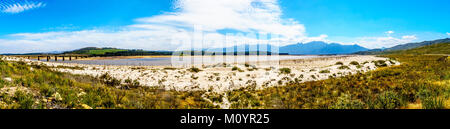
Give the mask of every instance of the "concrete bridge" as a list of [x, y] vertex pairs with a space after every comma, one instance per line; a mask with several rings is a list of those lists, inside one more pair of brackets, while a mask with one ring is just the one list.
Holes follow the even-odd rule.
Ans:
[[84, 58], [88, 58], [90, 56], [86, 55], [74, 55], [70, 54], [72, 55], [16, 55], [13, 57], [19, 57], [29, 59], [36, 59], [40, 61], [42, 60], [49, 61], [53, 59], [55, 61], [57, 61], [62, 60], [60, 61], [70, 60], [68, 61], [75, 60]]

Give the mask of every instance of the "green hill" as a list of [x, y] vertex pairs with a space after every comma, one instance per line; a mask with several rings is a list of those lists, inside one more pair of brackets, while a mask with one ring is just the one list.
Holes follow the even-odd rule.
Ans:
[[450, 42], [446, 43], [442, 43], [425, 46], [412, 49], [404, 50], [395, 51], [391, 52], [387, 52], [387, 53], [392, 54], [450, 54]]
[[[428, 46], [437, 44], [450, 43], [450, 38], [444, 38], [446, 39], [441, 39], [430, 41], [426, 41], [415, 43], [409, 43], [395, 46], [390, 48], [382, 49], [374, 49], [366, 51], [362, 51], [354, 53], [354, 54], [365, 55], [372, 55], [385, 54], [398, 53], [399, 51], [403, 51], [417, 48], [425, 46]], [[428, 54], [432, 54], [434, 53], [430, 53]], [[443, 53], [438, 53], [441, 54]]]
[[171, 55], [172, 53], [173, 52], [161, 51], [154, 51], [136, 50], [121, 49], [113, 48], [101, 48], [91, 47], [87, 47], [85, 48], [84, 48], [72, 51], [65, 52], [62, 54], [84, 54], [92, 56], [130, 56], [149, 55]]
[[435, 44], [446, 43], [450, 42], [450, 38], [444, 38], [446, 39], [441, 39], [430, 41], [425, 41], [417, 43], [411, 43], [399, 45], [395, 46], [391, 48], [388, 48], [384, 51], [390, 51], [401, 50], [405, 50], [412, 49], [424, 46], [433, 45]]

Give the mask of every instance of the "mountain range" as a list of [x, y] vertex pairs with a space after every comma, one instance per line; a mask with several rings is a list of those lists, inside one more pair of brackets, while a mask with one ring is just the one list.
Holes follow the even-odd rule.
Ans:
[[[316, 41], [305, 43], [300, 43], [283, 46], [276, 46], [267, 44], [253, 45], [241, 45], [230, 47], [220, 48], [205, 49], [201, 51], [214, 52], [236, 52], [240, 53], [245, 52], [256, 52], [254, 51], [285, 54], [296, 55], [322, 55], [345, 54], [354, 54], [369, 55], [387, 53], [396, 51], [401, 50], [407, 50], [423, 46], [427, 46], [442, 43], [450, 43], [450, 38], [445, 39], [441, 39], [430, 41], [426, 41], [415, 43], [409, 43], [395, 46], [390, 48], [376, 49], [368, 49], [358, 45], [344, 45], [336, 43], [327, 43], [320, 41]], [[154, 51], [136, 50], [132, 50], [112, 48], [104, 48], [86, 47], [78, 50], [63, 52], [34, 53], [28, 53], [28, 55], [37, 54], [35, 55], [44, 54], [77, 54], [100, 55], [107, 56], [130, 55], [169, 55], [173, 52], [167, 51]], [[8, 53], [3, 55], [9, 55]]]
[[343, 45], [335, 43], [327, 43], [319, 41], [313, 41], [315, 42], [304, 43], [300, 43], [291, 45], [283, 46], [279, 48], [280, 53], [288, 53], [292, 55], [318, 55], [337, 54], [348, 54], [360, 51], [365, 51], [370, 49], [368, 49], [358, 45]]

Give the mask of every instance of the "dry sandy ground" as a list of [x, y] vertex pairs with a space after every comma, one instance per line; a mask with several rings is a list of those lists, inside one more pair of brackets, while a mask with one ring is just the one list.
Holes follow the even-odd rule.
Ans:
[[[54, 67], [53, 70], [75, 74], [86, 75], [97, 77], [106, 73], [115, 78], [122, 80], [123, 83], [125, 79], [137, 80], [143, 86], [161, 86], [168, 90], [188, 91], [197, 90], [205, 90], [213, 92], [222, 93], [227, 91], [249, 86], [253, 86], [258, 89], [274, 86], [278, 86], [292, 81], [301, 83], [302, 82], [327, 79], [330, 77], [337, 77], [378, 69], [372, 61], [385, 60], [388, 66], [395, 65], [399, 65], [400, 63], [392, 60], [393, 64], [386, 58], [371, 56], [361, 56], [353, 55], [351, 56], [328, 56], [309, 59], [284, 60], [275, 62], [250, 62], [249, 65], [241, 64], [221, 64], [202, 66], [197, 66], [201, 71], [197, 73], [189, 71], [189, 68], [165, 66], [113, 66], [93, 65], [75, 64], [48, 62], [33, 61], [21, 58], [3, 57], [5, 60], [16, 61], [24, 61], [30, 64], [33, 63], [44, 64], [48, 66]], [[339, 69], [340, 65], [336, 65], [336, 62], [341, 62], [350, 69]], [[283, 68], [291, 69], [291, 73], [283, 73], [279, 71]], [[357, 61], [361, 66], [348, 64], [353, 61]], [[232, 70], [233, 67], [237, 67], [241, 70]], [[279, 65], [273, 65], [273, 63], [279, 63]], [[76, 69], [69, 67], [77, 67]]]
[[81, 58], [77, 60], [113, 60], [128, 59], [144, 58], [168, 58], [172, 56], [160, 55], [162, 56], [118, 56], [102, 57], [97, 57]]

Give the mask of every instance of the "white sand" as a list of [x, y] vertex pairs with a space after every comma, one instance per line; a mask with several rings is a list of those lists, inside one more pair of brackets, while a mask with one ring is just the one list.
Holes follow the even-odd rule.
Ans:
[[[278, 86], [296, 80], [300, 82], [328, 79], [330, 76], [337, 77], [374, 70], [377, 68], [371, 61], [382, 60], [389, 60], [386, 58], [371, 56], [358, 56], [330, 56], [311, 59], [305, 59], [287, 60], [279, 61], [280, 65], [261, 64], [257, 65], [255, 70], [251, 71], [252, 67], [245, 67], [244, 64], [228, 64], [227, 68], [221, 64], [197, 67], [203, 71], [197, 73], [191, 72], [185, 68], [179, 67], [174, 70], [165, 70], [164, 68], [171, 66], [109, 66], [95, 65], [73, 64], [50, 62], [33, 61], [21, 58], [7, 57], [3, 57], [4, 60], [15, 61], [24, 61], [29, 64], [33, 63], [55, 67], [53, 70], [75, 74], [86, 75], [97, 77], [107, 73], [113, 77], [122, 80], [122, 82], [126, 79], [137, 80], [143, 86], [161, 86], [168, 90], [188, 91], [195, 90], [211, 90], [212, 92], [223, 93], [227, 91], [249, 86], [254, 86], [258, 89], [274, 86]], [[339, 61], [350, 67], [350, 69], [338, 69], [339, 65], [334, 64]], [[291, 74], [284, 74], [280, 73], [280, 68], [287, 68], [291, 69]], [[360, 63], [362, 67], [358, 68], [354, 65], [348, 64], [352, 61], [356, 61]], [[237, 66], [245, 72], [232, 71], [232, 66]], [[55, 68], [59, 66], [70, 67], [80, 67], [83, 69], [59, 68]], [[389, 66], [401, 64], [395, 60], [393, 65], [389, 61], [385, 62]], [[323, 70], [329, 70], [331, 73], [319, 73]], [[366, 61], [370, 63], [362, 64]]]

